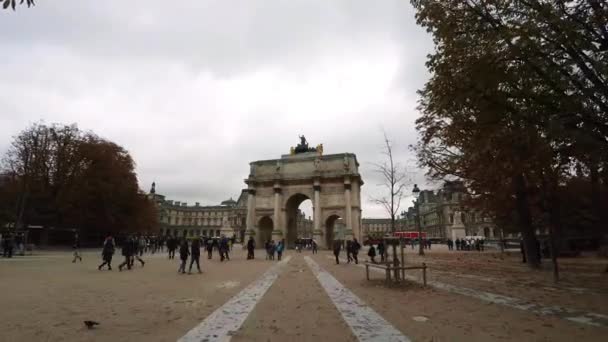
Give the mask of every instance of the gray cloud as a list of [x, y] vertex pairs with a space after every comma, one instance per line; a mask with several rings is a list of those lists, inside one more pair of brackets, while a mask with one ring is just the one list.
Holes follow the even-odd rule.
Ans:
[[[364, 216], [385, 217], [384, 212], [368, 200], [379, 193], [378, 178], [370, 164], [381, 160], [383, 128], [395, 142], [397, 159], [405, 166], [413, 157], [407, 146], [415, 143], [416, 93], [428, 76], [424, 68], [425, 55], [433, 49], [430, 37], [415, 24], [412, 9], [407, 1], [193, 1], [157, 1], [135, 2], [39, 1], [34, 8], [0, 12], [0, 44], [3, 48], [3, 66], [0, 83], [0, 151], [6, 151], [11, 136], [35, 121], [73, 123], [119, 143], [129, 150], [136, 161], [140, 185], [146, 190], [154, 179], [158, 185], [158, 191], [175, 200], [213, 204], [239, 195], [250, 161], [277, 158], [297, 142], [297, 134], [305, 134], [312, 144], [323, 142], [327, 153], [353, 152], [357, 154], [364, 179]], [[420, 171], [413, 177], [419, 184], [425, 181]]]

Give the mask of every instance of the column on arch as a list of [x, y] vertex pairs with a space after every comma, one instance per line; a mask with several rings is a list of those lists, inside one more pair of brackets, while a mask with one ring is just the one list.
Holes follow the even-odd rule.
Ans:
[[[287, 230], [286, 232], [287, 227], [281, 227], [281, 223], [282, 221], [280, 216], [281, 212], [280, 208], [281, 196], [281, 188], [279, 183], [275, 183], [273, 189], [274, 187], [274, 199], [273, 222], [273, 238], [276, 236], [278, 239], [278, 232], [281, 232], [283, 238], [286, 238]], [[274, 241], [277, 242], [279, 241]]]
[[351, 192], [351, 183], [349, 178], [345, 178], [344, 185], [345, 190], [344, 194], [345, 198], [345, 218], [346, 230], [352, 232], [353, 227], [352, 226], [352, 215]]
[[255, 226], [255, 197], [256, 193], [255, 189], [249, 187], [248, 191], [247, 212], [246, 223], [247, 231], [247, 235], [250, 235], [251, 233], [256, 231]]
[[315, 180], [313, 186], [314, 193], [313, 204], [313, 237], [317, 243], [321, 247], [329, 247], [325, 245], [324, 239], [321, 239], [321, 209], [320, 194], [321, 188], [319, 180]]

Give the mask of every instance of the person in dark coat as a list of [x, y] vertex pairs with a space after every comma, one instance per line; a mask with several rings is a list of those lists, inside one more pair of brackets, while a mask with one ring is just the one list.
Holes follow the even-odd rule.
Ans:
[[208, 259], [212, 259], [213, 245], [213, 239], [211, 238], [207, 238], [205, 243], [205, 247], [208, 255]]
[[455, 242], [456, 248], [456, 250], [461, 250], [461, 241], [458, 237]]
[[13, 258], [12, 257], [13, 253], [14, 243], [13, 237], [11, 233], [8, 233], [3, 239], [2, 244], [3, 242], [3, 257]]
[[333, 245], [333, 253], [335, 257], [336, 263], [337, 264], [339, 264], [339, 257], [342, 246], [342, 244], [340, 240], [334, 240]]
[[169, 236], [167, 240], [168, 258], [170, 259], [174, 259], [176, 248], [177, 250], [177, 240], [175, 237], [171, 236]]
[[222, 236], [220, 241], [219, 243], [220, 261], [229, 260], [230, 260], [229, 255], [229, 240], [224, 236]]
[[182, 241], [181, 241], [179, 250], [181, 263], [177, 273], [180, 273], [185, 274], [185, 268], [188, 257], [190, 254], [187, 241], [185, 238], [182, 238]]
[[129, 238], [126, 238], [121, 247], [122, 251], [122, 255], [126, 258], [125, 259], [119, 266], [119, 271], [122, 271], [122, 268], [126, 266], [130, 271], [132, 265], [131, 260], [134, 252], [133, 245], [134, 247], [133, 242], [131, 237], [127, 237]]
[[381, 262], [385, 262], [385, 248], [384, 241], [381, 240], [378, 244], [377, 249], [379, 254], [381, 258]]
[[203, 273], [201, 272], [200, 263], [200, 239], [197, 238], [192, 241], [191, 246], [191, 260], [188, 273], [191, 274], [192, 267], [195, 262], [198, 270], [198, 273]]
[[74, 238], [73, 250], [74, 250], [73, 254], [74, 258], [72, 262], [75, 263], [77, 259], [78, 260], [81, 262], [82, 262], [82, 258], [80, 255], [80, 249], [79, 234], [77, 233], [75, 233]]
[[352, 243], [350, 240], [346, 242], [346, 247], [347, 259], [347, 263], [351, 263], [349, 262], [353, 261], [352, 254]]
[[361, 247], [361, 246], [355, 237], [351, 243], [351, 251], [352, 257], [354, 260], [356, 265], [357, 263], [358, 265], [358, 254]]
[[522, 255], [522, 263], [526, 263], [527, 262], [526, 257], [524, 245], [524, 243], [523, 239], [520, 239], [520, 251]]
[[311, 243], [312, 247], [312, 254], [317, 254], [318, 252], [318, 247], [317, 242], [313, 239]]
[[370, 245], [370, 247], [368, 251], [368, 256], [369, 256], [371, 261], [375, 264], [376, 263], [375, 258], [376, 254], [376, 250], [374, 246], [372, 245]]
[[102, 257], [103, 263], [97, 267], [99, 268], [97, 269], [101, 270], [103, 266], [107, 265], [108, 266], [108, 270], [112, 270], [111, 263], [113, 255], [115, 251], [115, 245], [113, 237], [109, 234], [104, 241], [104, 243], [102, 249]]
[[247, 259], [250, 260], [254, 259], [255, 242], [253, 238], [254, 237], [250, 237], [247, 243]]

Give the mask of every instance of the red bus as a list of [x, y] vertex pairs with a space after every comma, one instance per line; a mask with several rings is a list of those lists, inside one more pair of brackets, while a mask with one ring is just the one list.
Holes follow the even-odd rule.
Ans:
[[[408, 239], [418, 239], [419, 235], [420, 234], [416, 231], [398, 231], [394, 233], [394, 236], [397, 237]], [[422, 232], [422, 238], [425, 239], [426, 239], [426, 235], [427, 236], [425, 232]]]

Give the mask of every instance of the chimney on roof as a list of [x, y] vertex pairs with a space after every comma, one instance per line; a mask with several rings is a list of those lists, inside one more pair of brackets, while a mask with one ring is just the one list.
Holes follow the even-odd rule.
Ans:
[[195, 206], [198, 207], [200, 206], [200, 203], [199, 202], [195, 202]]
[[187, 202], [183, 202], [182, 205], [184, 207], [188, 206], [187, 205]]
[[180, 203], [180, 201], [175, 201], [175, 205], [178, 206], [180, 206], [181, 201]]
[[168, 205], [173, 205], [173, 200], [168, 200], [166, 201]]

